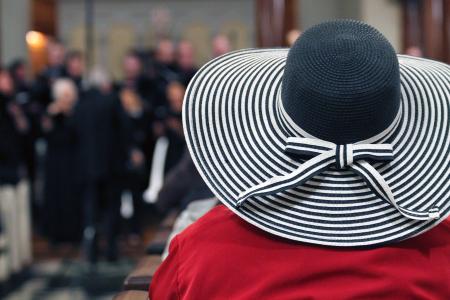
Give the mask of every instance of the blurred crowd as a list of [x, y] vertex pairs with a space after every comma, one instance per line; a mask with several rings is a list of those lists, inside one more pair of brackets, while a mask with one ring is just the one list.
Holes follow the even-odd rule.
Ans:
[[[108, 260], [115, 260], [118, 256], [117, 238], [123, 221], [120, 214], [127, 202], [134, 212], [127, 226], [131, 236], [139, 239], [144, 201], [143, 194], [153, 184], [158, 174], [168, 179], [157, 187], [157, 199], [147, 199], [155, 209], [164, 212], [190, 198], [199, 198], [206, 188], [199, 177], [185, 148], [181, 117], [183, 98], [187, 85], [196, 72], [194, 46], [188, 41], [175, 42], [169, 39], [161, 39], [154, 49], [142, 51], [131, 50], [122, 58], [123, 78], [114, 82], [104, 68], [96, 67], [87, 70], [84, 53], [67, 49], [60, 41], [52, 40], [47, 45], [47, 66], [30, 80], [27, 74], [27, 61], [17, 60], [6, 66], [0, 68], [0, 195], [0, 224], [7, 239], [14, 236], [15, 220], [7, 220], [11, 210], [5, 206], [17, 203], [19, 197], [23, 203], [30, 205], [33, 217], [33, 230], [43, 235], [54, 245], [62, 243], [80, 244], [88, 261], [95, 262], [98, 257], [98, 236], [102, 236], [107, 245], [103, 252]], [[213, 58], [231, 50], [227, 37], [218, 36], [213, 39]], [[30, 220], [23, 222], [24, 240], [31, 241]], [[28, 215], [20, 208], [15, 208], [17, 215]], [[11, 246], [19, 248], [30, 248], [30, 244]], [[162, 154], [154, 150], [164, 144]], [[28, 188], [21, 190], [22, 184]]]

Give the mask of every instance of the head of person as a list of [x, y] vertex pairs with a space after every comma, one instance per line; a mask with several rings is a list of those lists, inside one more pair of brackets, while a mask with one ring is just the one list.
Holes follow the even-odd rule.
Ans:
[[134, 51], [130, 51], [124, 56], [122, 65], [124, 76], [127, 79], [135, 79], [135, 78], [139, 77], [142, 72], [142, 63], [140, 58], [136, 52]]
[[60, 66], [64, 64], [64, 62], [66, 51], [64, 45], [58, 41], [54, 40], [53, 40], [48, 43], [47, 48], [47, 57], [48, 65], [52, 67], [56, 66]]
[[82, 52], [74, 50], [69, 52], [66, 57], [65, 65], [66, 69], [67, 72], [70, 77], [80, 77], [83, 75], [85, 68], [84, 58]]
[[303, 32], [297, 29], [293, 29], [289, 31], [288, 32], [286, 35], [286, 42], [287, 46], [291, 47], [300, 36], [302, 33]]
[[11, 96], [14, 92], [14, 84], [11, 76], [8, 70], [1, 67], [0, 68], [0, 94], [2, 94], [6, 96]]
[[15, 81], [25, 81], [26, 79], [27, 74], [26, 69], [26, 65], [25, 61], [21, 60], [22, 59], [17, 59], [10, 64], [9, 69], [11, 75]]
[[112, 84], [111, 79], [107, 71], [99, 66], [98, 66], [93, 68], [89, 74], [88, 79], [88, 83], [90, 87], [98, 90], [106, 94], [111, 92], [112, 88]]
[[222, 34], [221, 34], [214, 37], [212, 43], [212, 53], [213, 57], [217, 57], [231, 51], [231, 46], [230, 41], [228, 37]]
[[137, 93], [132, 89], [128, 88], [124, 88], [120, 93], [120, 99], [122, 106], [127, 113], [132, 114], [136, 114], [142, 111], [143, 107], [143, 104], [141, 99]]
[[186, 70], [191, 69], [195, 67], [194, 48], [192, 44], [188, 41], [184, 40], [179, 42], [177, 49], [177, 62], [181, 69], [185, 69]]
[[72, 109], [76, 103], [78, 95], [76, 86], [72, 80], [66, 78], [62, 78], [55, 81], [52, 86], [52, 91], [53, 101], [57, 102], [58, 106], [59, 106], [62, 113], [69, 113]]
[[175, 50], [174, 43], [169, 39], [161, 39], [158, 43], [155, 52], [155, 57], [158, 62], [167, 65], [174, 63], [175, 59]]
[[172, 81], [167, 85], [166, 92], [166, 97], [172, 111], [177, 113], [181, 113], [183, 105], [183, 101], [185, 92], [185, 86], [179, 82], [177, 81]]
[[411, 46], [406, 49], [405, 54], [417, 57], [423, 57], [423, 52], [421, 48], [417, 46]]

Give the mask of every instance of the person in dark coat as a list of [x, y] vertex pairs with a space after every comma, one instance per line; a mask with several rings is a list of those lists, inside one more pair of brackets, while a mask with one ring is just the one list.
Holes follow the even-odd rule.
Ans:
[[65, 47], [59, 42], [54, 40], [49, 42], [47, 50], [47, 58], [48, 64], [45, 68], [36, 78], [34, 83], [32, 87], [33, 98], [39, 103], [41, 107], [41, 111], [44, 113], [47, 106], [52, 102], [51, 87], [55, 80], [64, 76], [65, 74], [64, 62], [65, 56]]
[[84, 66], [84, 58], [82, 52], [74, 50], [67, 53], [65, 60], [64, 69], [64, 76], [73, 80], [79, 91], [81, 91], [83, 82], [82, 82], [85, 64]]
[[140, 220], [143, 200], [142, 195], [147, 185], [150, 167], [150, 160], [153, 149], [154, 140], [152, 134], [152, 116], [150, 111], [144, 104], [137, 93], [130, 89], [125, 89], [121, 90], [120, 97], [121, 105], [123, 114], [121, 119], [126, 129], [126, 144], [127, 158], [125, 162], [124, 177], [124, 190], [128, 190], [132, 196], [134, 212], [131, 222], [131, 231], [137, 237], [140, 233]]
[[191, 43], [187, 41], [180, 41], [178, 45], [177, 52], [177, 59], [176, 57], [178, 67], [179, 79], [183, 85], [187, 86], [197, 71], [199, 69], [195, 66], [194, 55], [194, 49]]
[[12, 62], [8, 67], [8, 69], [14, 83], [15, 94], [18, 95], [24, 93], [27, 95], [22, 95], [17, 98], [20, 98], [19, 102], [27, 102], [30, 100], [22, 98], [29, 98], [30, 89], [31, 89], [30, 83], [27, 79], [26, 72], [26, 62], [21, 59], [17, 59]]
[[[24, 158], [28, 179], [30, 183], [30, 195], [32, 204], [36, 204], [35, 197], [35, 191], [36, 163], [35, 143], [40, 133], [39, 131], [40, 125], [40, 110], [39, 103], [33, 98], [31, 82], [27, 81], [26, 70], [26, 65], [25, 61], [19, 59], [12, 62], [9, 66], [9, 71], [13, 79], [15, 90], [15, 98], [17, 103], [21, 108], [26, 116], [29, 124], [29, 129], [27, 134], [23, 141]], [[38, 211], [35, 208], [33, 212]]]
[[[168, 174], [165, 179], [164, 184], [159, 193], [155, 206], [159, 213], [165, 214], [173, 208], [184, 209], [190, 202], [201, 199], [206, 199], [214, 196], [203, 180], [197, 170], [190, 156], [190, 155], [186, 148], [182, 157], [178, 163]], [[181, 177], [184, 180], [180, 180]]]
[[77, 181], [80, 187], [83, 206], [83, 249], [86, 257], [90, 263], [95, 263], [98, 257], [97, 242], [101, 220], [104, 225], [107, 242], [107, 258], [114, 261], [117, 257], [117, 236], [119, 229], [120, 215], [121, 173], [123, 168], [122, 163], [125, 157], [122, 139], [124, 135], [117, 114], [119, 104], [117, 98], [107, 89], [93, 87], [82, 94], [74, 114], [75, 133], [78, 141], [77, 156], [77, 166], [78, 170]]
[[22, 146], [24, 136], [26, 135], [29, 129], [29, 125], [25, 115], [19, 105], [14, 100], [14, 87], [12, 79], [8, 71], [0, 67], [0, 185], [4, 184], [15, 185], [19, 182], [21, 176], [20, 169], [23, 157]]
[[167, 86], [174, 81], [180, 81], [179, 70], [175, 58], [175, 48], [173, 42], [168, 39], [163, 39], [159, 41], [155, 51], [154, 70], [154, 76], [152, 80], [153, 91], [154, 95], [153, 100], [154, 109], [156, 117], [163, 120], [169, 106], [166, 95]]
[[143, 68], [141, 59], [138, 53], [134, 51], [130, 51], [124, 56], [122, 66], [124, 76], [123, 80], [117, 84], [119, 90], [127, 88], [135, 91], [145, 102], [145, 104], [151, 108], [153, 107], [154, 97], [153, 88], [153, 83], [143, 72]]
[[75, 104], [77, 100], [77, 91], [75, 86], [71, 80], [67, 79], [59, 79], [54, 82], [53, 89], [54, 100], [49, 106], [46, 114], [42, 118], [42, 130], [47, 143], [47, 151], [45, 161], [45, 173], [44, 196], [43, 212], [44, 232], [52, 243], [55, 244], [67, 242], [76, 243], [80, 241], [81, 233], [81, 206], [77, 196], [77, 189], [75, 183], [75, 172], [77, 168], [76, 155], [76, 151], [77, 141], [73, 125], [73, 112]]
[[164, 121], [164, 131], [169, 140], [169, 147], [166, 158], [165, 171], [167, 172], [173, 168], [178, 163], [182, 156], [186, 146], [184, 136], [182, 124], [182, 109], [185, 87], [180, 82], [174, 81], [169, 83], [166, 90], [166, 95], [168, 103], [168, 109]]

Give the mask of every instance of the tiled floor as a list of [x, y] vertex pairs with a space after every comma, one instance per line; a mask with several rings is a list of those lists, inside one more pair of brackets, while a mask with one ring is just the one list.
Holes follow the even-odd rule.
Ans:
[[[122, 236], [119, 243], [121, 258], [118, 262], [112, 262], [101, 261], [93, 268], [88, 266], [81, 257], [79, 248], [68, 245], [56, 247], [51, 247], [44, 238], [34, 235], [33, 242], [34, 262], [30, 269], [28, 279], [23, 281], [2, 299], [7, 300], [109, 300], [121, 290], [123, 282], [128, 273], [135, 267], [135, 262], [145, 254], [145, 247], [155, 234], [154, 226], [145, 226], [141, 243], [134, 243]], [[101, 241], [100, 246], [105, 243]]]
[[50, 260], [33, 265], [31, 269], [31, 279], [25, 281], [22, 285], [6, 296], [5, 300], [86, 300], [110, 300], [120, 289], [124, 278], [134, 266], [134, 261], [130, 260], [124, 260], [114, 263], [100, 262], [94, 269], [90, 269], [86, 264], [79, 260], [67, 260], [63, 261]]

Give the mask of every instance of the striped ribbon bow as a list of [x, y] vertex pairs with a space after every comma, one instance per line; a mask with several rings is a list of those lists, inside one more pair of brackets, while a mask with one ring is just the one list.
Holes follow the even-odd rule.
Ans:
[[333, 143], [315, 139], [307, 138], [289, 137], [285, 146], [284, 151], [305, 156], [314, 156], [291, 173], [283, 176], [276, 176], [262, 183], [252, 187], [240, 194], [236, 206], [241, 206], [248, 198], [257, 196], [272, 195], [299, 186], [316, 175], [321, 173], [333, 165], [338, 169], [350, 169], [360, 175], [375, 194], [389, 202], [404, 216], [410, 219], [419, 220], [430, 220], [439, 218], [440, 214], [437, 208], [433, 208], [428, 211], [416, 211], [404, 208], [398, 205], [389, 186], [379, 172], [365, 160], [368, 159], [375, 161], [389, 161], [393, 159], [393, 150], [391, 144], [355, 144], [337, 145]]

